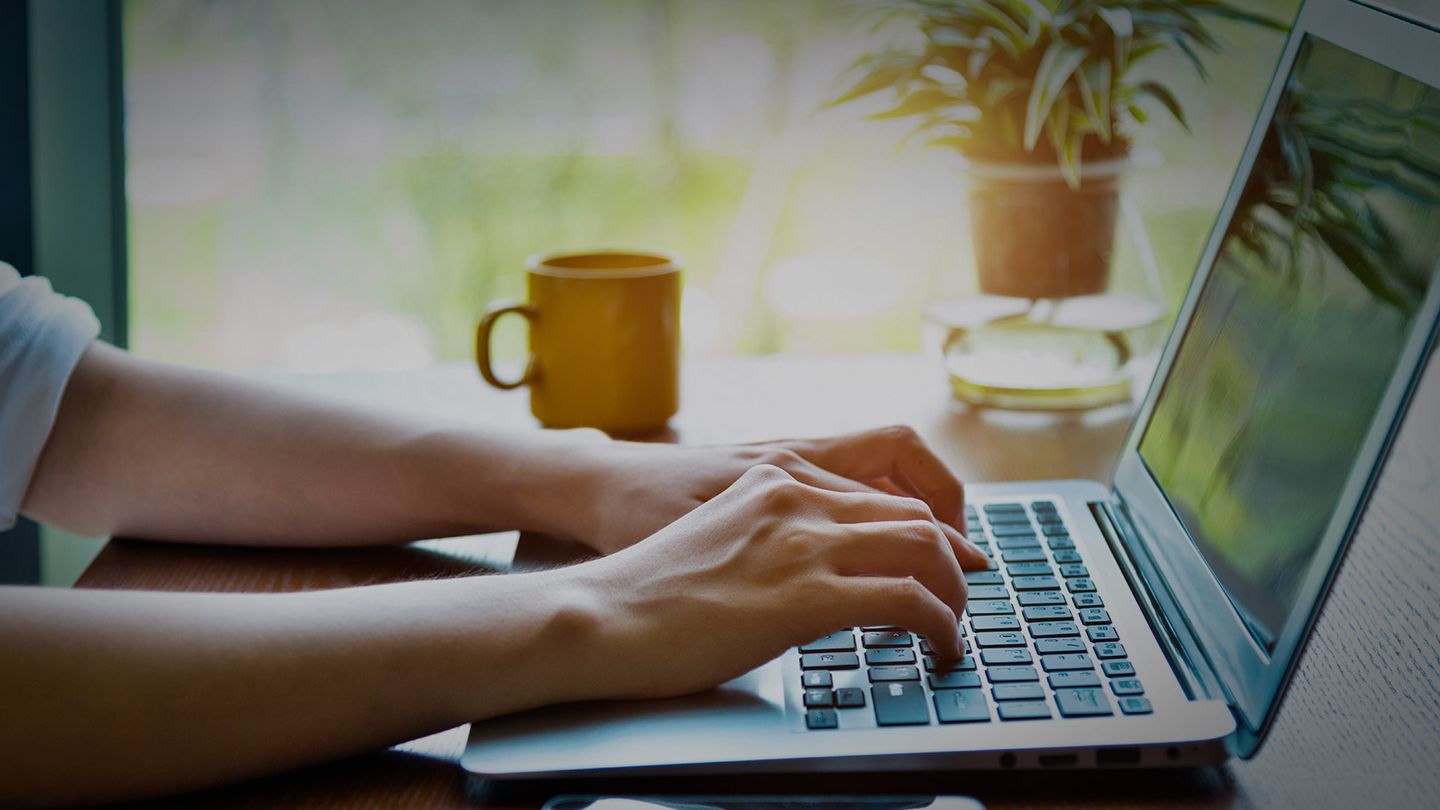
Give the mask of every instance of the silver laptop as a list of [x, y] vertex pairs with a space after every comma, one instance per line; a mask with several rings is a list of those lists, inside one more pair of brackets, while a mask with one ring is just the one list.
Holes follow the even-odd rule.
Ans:
[[1186, 301], [1109, 483], [1057, 481], [970, 486], [969, 533], [992, 554], [991, 570], [969, 574], [970, 601], [962, 621], [969, 654], [961, 661], [937, 659], [922, 638], [896, 627], [853, 627], [814, 641], [712, 691], [680, 699], [558, 706], [473, 724], [463, 763], [469, 771], [491, 778], [652, 774], [1195, 765], [1255, 754], [1270, 726], [1434, 339], [1440, 295], [1440, 59], [1440, 31], [1379, 7], [1343, 0], [1310, 0], [1299, 16]]

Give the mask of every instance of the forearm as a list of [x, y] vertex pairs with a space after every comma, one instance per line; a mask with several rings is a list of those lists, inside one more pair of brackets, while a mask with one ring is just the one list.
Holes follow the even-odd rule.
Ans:
[[[0, 783], [0, 805], [111, 800], [200, 787], [379, 748], [478, 718], [581, 697], [545, 656], [581, 646], [593, 626], [558, 571], [283, 595], [169, 594], [0, 588], [0, 647], [6, 654], [0, 673], [0, 757], [7, 775]], [[77, 780], [75, 762], [85, 763]]]
[[152, 538], [259, 544], [345, 545], [386, 542], [500, 529], [553, 530], [547, 521], [559, 510], [549, 502], [573, 487], [565, 448], [579, 440], [564, 435], [530, 431], [511, 435], [432, 424], [319, 401], [225, 376], [140, 361], [99, 343], [88, 351], [74, 374], [25, 502], [25, 513], [89, 536], [127, 534]]

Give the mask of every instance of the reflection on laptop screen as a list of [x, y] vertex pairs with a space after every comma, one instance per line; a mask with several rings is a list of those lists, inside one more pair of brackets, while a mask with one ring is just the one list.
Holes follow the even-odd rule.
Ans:
[[1216, 260], [1139, 447], [1143, 459], [1218, 577], [1264, 641], [1271, 643], [1290, 615], [1327, 524], [1331, 519], [1440, 262], [1440, 91], [1322, 40], [1310, 36], [1299, 53]]

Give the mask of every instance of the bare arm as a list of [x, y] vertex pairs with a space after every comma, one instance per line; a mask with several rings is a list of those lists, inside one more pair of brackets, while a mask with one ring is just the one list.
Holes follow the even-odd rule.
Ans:
[[920, 501], [868, 493], [839, 493], [803, 485], [775, 466], [754, 467], [732, 486], [649, 539], [608, 557], [556, 571], [400, 584], [286, 595], [165, 594], [0, 587], [0, 718], [1, 805], [52, 805], [134, 798], [222, 783], [384, 746], [475, 719], [554, 702], [593, 698], [661, 697], [699, 690], [741, 674], [793, 645], [845, 626], [894, 623], [927, 635], [938, 651], [959, 656], [958, 616], [966, 590], [952, 547]]
[[566, 491], [572, 472], [559, 448], [576, 443], [575, 437], [535, 430], [510, 434], [435, 426], [309, 399], [232, 377], [140, 360], [99, 342], [87, 351], [74, 373], [21, 510], [46, 522], [89, 536], [123, 534], [158, 539], [288, 545], [346, 545], [400, 541], [494, 529], [561, 530], [550, 517], [562, 511], [550, 501]]
[[349, 545], [392, 542], [502, 529], [530, 530], [575, 539], [608, 554], [649, 536], [725, 489], [756, 464], [772, 464], [811, 486], [842, 492], [876, 492], [875, 487], [920, 499], [965, 564], [984, 565], [985, 556], [962, 539], [963, 488], [911, 429], [893, 427], [833, 438], [780, 441], [744, 446], [681, 447], [609, 441], [596, 431], [501, 431], [433, 424], [315, 400], [234, 377], [144, 361], [98, 342], [87, 351], [73, 375], [21, 511], [84, 536], [125, 535], [158, 539], [270, 545]]

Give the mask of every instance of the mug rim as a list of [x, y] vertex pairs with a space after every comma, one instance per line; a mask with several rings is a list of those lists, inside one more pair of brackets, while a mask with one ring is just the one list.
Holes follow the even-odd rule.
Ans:
[[[680, 271], [682, 261], [676, 254], [664, 251], [617, 249], [597, 249], [593, 250], [572, 250], [541, 252], [529, 255], [525, 263], [527, 271], [538, 275], [562, 278], [589, 279], [617, 279], [656, 276]], [[612, 257], [632, 257], [638, 260], [652, 260], [651, 262], [631, 267], [605, 268], [589, 268], [560, 266], [552, 263], [564, 259], [576, 259], [607, 256]]]

